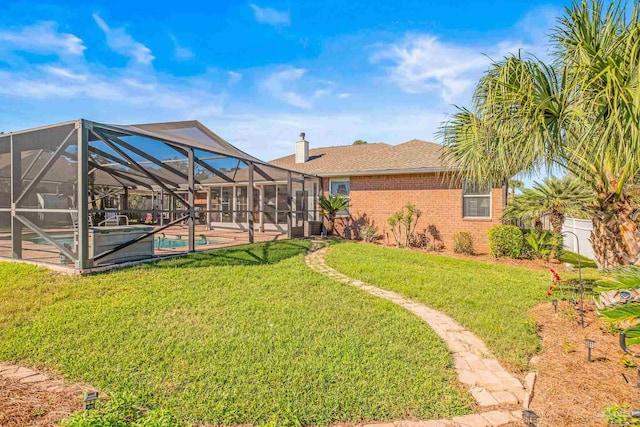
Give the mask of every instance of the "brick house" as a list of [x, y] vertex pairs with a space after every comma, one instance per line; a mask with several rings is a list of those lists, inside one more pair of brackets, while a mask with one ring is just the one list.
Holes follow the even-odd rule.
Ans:
[[451, 178], [451, 169], [446, 167], [441, 160], [442, 145], [415, 139], [398, 145], [381, 143], [328, 147], [309, 149], [309, 143], [301, 133], [301, 138], [296, 144], [295, 154], [273, 160], [272, 164], [322, 177], [324, 195], [339, 193], [348, 196], [350, 200], [349, 209], [341, 214], [336, 222], [337, 232], [347, 238], [355, 238], [361, 225], [365, 222], [377, 226], [379, 232], [387, 242], [394, 243], [387, 219], [408, 203], [412, 203], [424, 213], [417, 224], [417, 231], [427, 231], [428, 235], [442, 241], [446, 248], [453, 248], [453, 235], [458, 231], [471, 232], [476, 252], [488, 252], [487, 230], [501, 223], [502, 210], [506, 202], [506, 187], [495, 185], [491, 188], [475, 188], [465, 185], [455, 185]]

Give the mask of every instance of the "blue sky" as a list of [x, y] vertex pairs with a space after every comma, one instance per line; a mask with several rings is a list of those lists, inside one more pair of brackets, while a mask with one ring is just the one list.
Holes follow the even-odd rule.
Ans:
[[44, 3], [4, 0], [0, 17], [0, 131], [9, 131], [78, 118], [121, 124], [197, 119], [241, 149], [266, 160], [292, 153], [299, 132], [305, 131], [312, 147], [348, 144], [356, 139], [397, 144], [413, 138], [435, 140], [438, 126], [457, 105], [467, 105], [475, 82], [491, 60], [521, 49], [545, 57], [546, 35], [563, 8], [563, 2], [497, 1], [298, 1], [258, 0], [246, 2], [200, 1], [162, 2], [113, 0], [108, 2], [70, 0]]

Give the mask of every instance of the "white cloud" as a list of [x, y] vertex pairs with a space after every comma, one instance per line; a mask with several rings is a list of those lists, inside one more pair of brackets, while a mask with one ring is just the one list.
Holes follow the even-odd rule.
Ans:
[[288, 11], [279, 11], [275, 9], [266, 7], [267, 8], [262, 8], [252, 3], [248, 6], [250, 6], [253, 11], [254, 17], [257, 22], [264, 23], [274, 26], [285, 25], [290, 25], [290, 17]]
[[[79, 105], [85, 101], [93, 103], [106, 102], [117, 102], [120, 110], [139, 109], [148, 112], [151, 106], [154, 115], [169, 112], [175, 117], [189, 118], [198, 117], [211, 117], [223, 112], [223, 96], [212, 92], [198, 81], [174, 78], [153, 74], [142, 76], [133, 76], [126, 70], [101, 73], [98, 67], [84, 74], [60, 67], [46, 66], [19, 72], [0, 71], [0, 95], [21, 99], [35, 99], [44, 101], [59, 102], [63, 100], [77, 100]], [[76, 111], [73, 115], [86, 114], [82, 111]], [[161, 76], [165, 81], [161, 82]]]
[[236, 84], [241, 80], [243, 76], [241, 73], [233, 71], [228, 71], [227, 73], [229, 77], [228, 84], [230, 86], [232, 86]]
[[381, 64], [387, 69], [389, 79], [407, 93], [415, 94], [419, 93], [436, 92], [446, 102], [458, 101], [469, 96], [483, 72], [488, 68], [492, 60], [499, 60], [507, 55], [516, 53], [520, 50], [544, 60], [548, 59], [549, 34], [557, 16], [561, 15], [561, 9], [543, 6], [531, 10], [513, 26], [509, 36], [497, 43], [486, 41], [462, 44], [445, 41], [432, 34], [422, 33], [410, 33], [405, 35], [403, 39], [395, 43], [377, 45], [369, 60], [373, 63]]
[[178, 42], [176, 38], [173, 34], [169, 34], [169, 36], [172, 41], [174, 45], [174, 54], [176, 59], [180, 61], [185, 61], [190, 59], [194, 57], [194, 53], [191, 49], [181, 46]]
[[42, 67], [42, 70], [49, 74], [60, 77], [62, 77], [73, 80], [83, 81], [87, 81], [87, 75], [74, 72], [67, 68], [55, 66], [47, 65]]
[[297, 68], [286, 66], [268, 75], [261, 83], [261, 87], [274, 98], [284, 102], [292, 106], [304, 109], [311, 109], [315, 101], [332, 93], [333, 82], [315, 79], [312, 79], [308, 82], [303, 81], [302, 77], [306, 75], [307, 70], [303, 68]]
[[388, 109], [362, 110], [358, 112], [339, 112], [323, 114], [317, 114], [305, 112], [295, 113], [277, 113], [265, 111], [253, 111], [249, 113], [235, 114], [229, 111], [222, 116], [203, 122], [210, 128], [224, 138], [241, 149], [263, 160], [270, 160], [287, 155], [293, 154], [297, 138], [300, 132], [305, 132], [312, 148], [350, 144], [357, 139], [364, 139], [370, 142], [386, 142], [392, 144], [402, 143], [415, 138], [430, 140], [440, 124], [445, 118], [444, 114], [426, 109], [403, 109], [403, 115]]
[[479, 76], [491, 63], [490, 57], [497, 59], [511, 52], [516, 52], [522, 44], [507, 42], [500, 43], [496, 46], [482, 47], [469, 47], [441, 41], [435, 36], [428, 34], [410, 34], [398, 43], [381, 46], [370, 58], [372, 62], [386, 64], [391, 81], [398, 85], [403, 91], [414, 94], [429, 92], [438, 92], [444, 101], [451, 102], [466, 92], [473, 88]]
[[13, 51], [23, 51], [44, 54], [55, 54], [59, 56], [70, 55], [77, 56], [82, 55], [86, 47], [81, 39], [74, 35], [69, 33], [64, 33], [59, 31], [55, 22], [47, 21], [30, 26], [25, 27], [18, 31], [0, 30], [0, 49], [5, 47]]
[[306, 73], [306, 70], [302, 68], [286, 68], [286, 69], [272, 73], [262, 83], [262, 85], [267, 92], [275, 98], [285, 102], [290, 105], [301, 108], [308, 109], [312, 107], [312, 99], [287, 88], [294, 84]]
[[122, 28], [110, 28], [106, 22], [95, 12], [92, 16], [100, 29], [105, 33], [108, 46], [114, 51], [124, 56], [130, 57], [136, 62], [147, 65], [151, 63], [155, 58], [152, 53], [151, 49], [135, 40]]
[[340, 93], [336, 96], [338, 96], [338, 98], [343, 99], [349, 98], [351, 95], [352, 94], [348, 93], [344, 92], [346, 93]]
[[178, 60], [187, 60], [193, 58], [194, 54], [190, 49], [180, 46], [176, 46], [175, 49], [175, 55]]

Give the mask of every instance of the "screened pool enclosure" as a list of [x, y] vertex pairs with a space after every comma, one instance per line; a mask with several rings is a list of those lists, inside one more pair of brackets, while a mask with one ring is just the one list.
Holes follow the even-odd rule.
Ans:
[[89, 271], [127, 262], [254, 242], [306, 236], [319, 231], [320, 219], [316, 204], [321, 184], [319, 178], [270, 165], [236, 148], [196, 121], [175, 122], [124, 126], [78, 120], [44, 127], [0, 135], [0, 257], [59, 265], [82, 271]]

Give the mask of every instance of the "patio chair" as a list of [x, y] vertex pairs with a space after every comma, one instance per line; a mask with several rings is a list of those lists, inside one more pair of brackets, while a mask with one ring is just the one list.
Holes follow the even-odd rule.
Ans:
[[[76, 212], [70, 212], [72, 223], [74, 230], [78, 231], [78, 213]], [[91, 215], [88, 215], [88, 224], [89, 226], [93, 226], [93, 220]]]
[[120, 225], [120, 220], [122, 217], [125, 221], [125, 225], [128, 225], [129, 221], [128, 217], [125, 215], [118, 214], [115, 209], [110, 209], [105, 212], [105, 219], [98, 224], [98, 226], [116, 226]]

